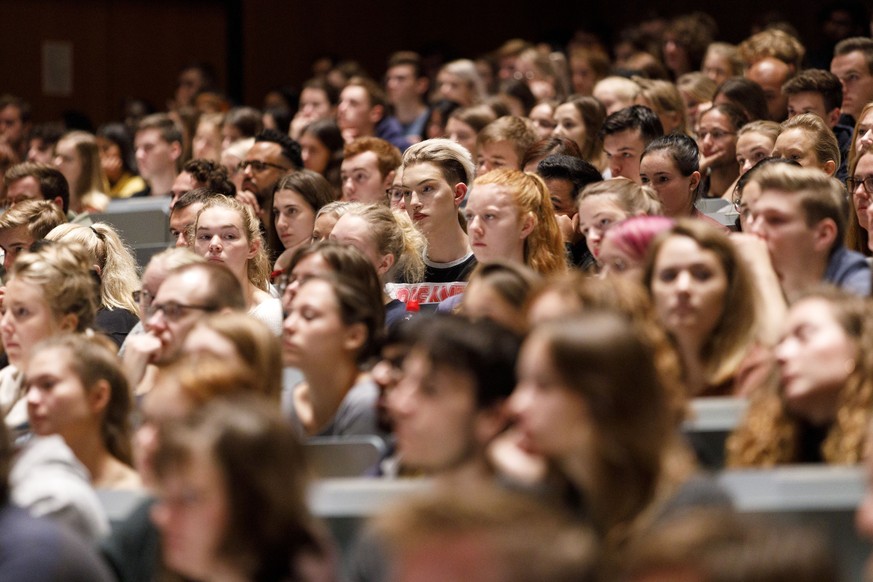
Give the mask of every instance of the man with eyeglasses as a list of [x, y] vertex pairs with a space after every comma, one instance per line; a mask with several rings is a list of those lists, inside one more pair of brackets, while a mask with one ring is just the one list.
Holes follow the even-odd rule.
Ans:
[[[302, 151], [300, 144], [286, 135], [271, 129], [260, 132], [255, 138], [255, 143], [250, 149], [239, 166], [243, 176], [242, 188], [237, 194], [237, 199], [253, 208], [266, 230], [265, 241], [272, 240], [269, 216], [272, 211], [274, 189], [280, 178], [288, 172], [303, 169]], [[272, 255], [274, 249], [268, 249]]]
[[138, 386], [140, 390], [146, 390], [153, 379], [152, 375], [146, 376], [150, 365], [162, 365], [172, 360], [180, 354], [186, 336], [198, 321], [209, 314], [245, 310], [246, 306], [241, 285], [234, 275], [224, 266], [210, 263], [197, 263], [183, 266], [171, 271], [163, 281], [146, 309], [143, 319], [146, 333], [129, 338], [125, 345], [123, 360], [125, 371], [132, 386]]

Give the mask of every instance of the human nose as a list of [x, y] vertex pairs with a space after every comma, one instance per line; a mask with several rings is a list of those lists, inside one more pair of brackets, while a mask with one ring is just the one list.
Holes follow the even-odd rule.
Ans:
[[395, 388], [387, 393], [387, 406], [390, 414], [396, 418], [401, 418], [407, 416], [413, 411], [414, 405], [414, 389], [408, 381], [402, 380]]
[[786, 338], [779, 342], [774, 349], [774, 355], [778, 364], [781, 366], [787, 362], [795, 348], [795, 342], [790, 338]]
[[678, 291], [685, 292], [689, 291], [691, 287], [691, 274], [687, 271], [683, 270], [678, 274], [676, 278], [676, 282], [675, 286]]
[[40, 390], [34, 386], [30, 386], [26, 388], [25, 396], [27, 404], [35, 406], [41, 402], [41, 397], [42, 395]]
[[217, 233], [210, 238], [209, 245], [210, 250], [221, 250], [222, 246], [221, 238]]
[[[421, 208], [423, 205], [419, 197], [418, 193], [414, 190], [412, 190], [409, 196], [409, 206], [414, 209]], [[404, 197], [404, 202], [406, 199]]]
[[175, 245], [177, 248], [188, 247], [188, 243], [186, 233], [187, 232], [181, 231], [176, 235]]
[[873, 142], [873, 128], [866, 130], [861, 136], [860, 141], [862, 147], [869, 147]]
[[526, 390], [523, 384], [518, 384], [511, 394], [507, 402], [507, 408], [513, 419], [516, 419], [526, 411], [530, 402], [529, 390]]

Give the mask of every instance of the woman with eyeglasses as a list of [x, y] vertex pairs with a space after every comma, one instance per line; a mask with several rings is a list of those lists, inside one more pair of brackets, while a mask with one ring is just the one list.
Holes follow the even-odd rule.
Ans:
[[228, 268], [241, 284], [249, 314], [263, 321], [277, 336], [281, 334], [282, 308], [280, 300], [269, 293], [269, 264], [259, 222], [250, 207], [241, 203], [235, 199], [221, 196], [208, 201], [198, 213], [194, 226], [191, 248], [210, 262], [221, 264]]
[[23, 369], [36, 343], [64, 332], [83, 332], [93, 324], [97, 307], [96, 289], [87, 252], [79, 245], [59, 243], [45, 246], [36, 251], [21, 254], [12, 266], [5, 288], [0, 323], [0, 334], [10, 365], [0, 371], [0, 412], [13, 433], [24, 434], [29, 428], [25, 395], [26, 389]]
[[271, 225], [267, 230], [271, 239], [268, 245], [279, 254], [274, 264], [273, 271], [283, 271], [287, 266], [293, 253], [299, 248], [311, 244], [316, 215], [321, 208], [335, 200], [334, 192], [327, 180], [312, 170], [301, 170], [286, 175], [280, 179], [275, 188], [273, 199], [273, 207], [269, 218]]
[[871, 197], [873, 197], [873, 150], [868, 149], [862, 151], [849, 167], [849, 174], [846, 183], [852, 202], [849, 206], [849, 219], [846, 236], [846, 247], [869, 256], [873, 255], [869, 233], [871, 212], [869, 212]]
[[740, 173], [736, 161], [736, 148], [739, 129], [750, 120], [743, 110], [731, 104], [717, 104], [700, 115], [698, 126], [696, 131], [700, 152], [699, 169], [702, 181], [700, 188], [700, 197], [719, 198], [732, 193], [733, 185]]

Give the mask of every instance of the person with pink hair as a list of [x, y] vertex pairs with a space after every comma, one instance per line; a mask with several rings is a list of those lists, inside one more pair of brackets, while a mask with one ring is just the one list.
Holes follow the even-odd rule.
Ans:
[[673, 219], [657, 215], [652, 216], [643, 215], [632, 217], [618, 223], [607, 230], [601, 243], [600, 255], [601, 271], [602, 276], [614, 276], [632, 278], [641, 283], [646, 253], [651, 242], [659, 233], [672, 227], [675, 223]]

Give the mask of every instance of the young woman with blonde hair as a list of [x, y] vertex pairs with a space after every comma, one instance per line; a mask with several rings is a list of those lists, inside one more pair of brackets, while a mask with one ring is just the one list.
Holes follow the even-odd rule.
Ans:
[[249, 313], [267, 324], [276, 335], [281, 335], [281, 301], [269, 293], [269, 281], [270, 267], [258, 219], [250, 208], [235, 199], [221, 196], [208, 201], [198, 213], [194, 227], [191, 248], [210, 262], [222, 263], [234, 274], [242, 286]]
[[90, 226], [68, 223], [57, 226], [46, 236], [46, 240], [80, 244], [88, 251], [93, 270], [99, 279], [100, 302], [95, 321], [95, 327], [104, 333], [120, 347], [124, 340], [139, 320], [139, 307], [134, 299], [134, 293], [141, 285], [134, 256], [113, 227], [106, 223], [97, 222]]

